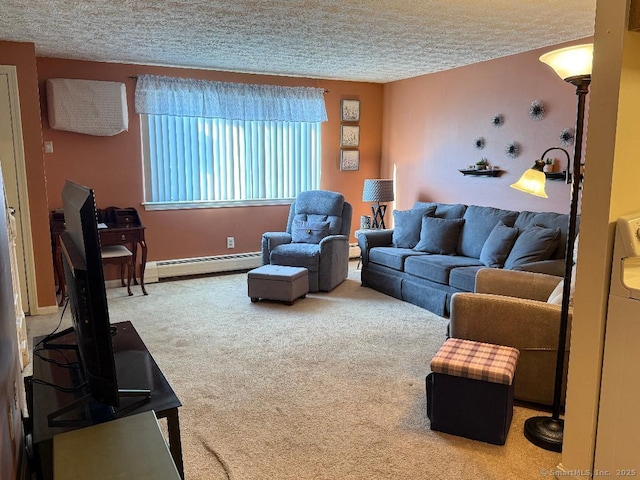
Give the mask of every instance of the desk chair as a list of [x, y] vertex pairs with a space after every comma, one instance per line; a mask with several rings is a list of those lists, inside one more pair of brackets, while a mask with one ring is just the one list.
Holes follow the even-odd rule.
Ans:
[[120, 272], [121, 286], [125, 287], [124, 278], [124, 274], [125, 264], [127, 267], [127, 291], [129, 296], [133, 295], [130, 288], [133, 271], [133, 254], [129, 249], [122, 245], [115, 245], [111, 246], [105, 246], [101, 248], [101, 256], [103, 264], [113, 264], [120, 265]]

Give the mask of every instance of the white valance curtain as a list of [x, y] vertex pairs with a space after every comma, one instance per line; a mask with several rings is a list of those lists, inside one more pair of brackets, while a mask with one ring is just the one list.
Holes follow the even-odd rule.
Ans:
[[185, 116], [207, 118], [221, 118], [233, 120], [260, 121], [319, 122], [327, 121], [323, 89], [310, 87], [291, 87], [223, 82], [149, 75], [139, 75], [135, 92], [135, 109], [138, 114]]

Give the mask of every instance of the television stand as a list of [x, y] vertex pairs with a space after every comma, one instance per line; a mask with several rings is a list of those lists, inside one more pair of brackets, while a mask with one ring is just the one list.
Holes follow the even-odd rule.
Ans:
[[[123, 394], [134, 393], [134, 401], [126, 411], [119, 413], [121, 417], [154, 410], [157, 419], [166, 418], [170, 451], [179, 473], [184, 479], [178, 410], [182, 404], [130, 321], [114, 324], [118, 333], [112, 337], [114, 354], [118, 372], [118, 384], [123, 387]], [[61, 392], [47, 385], [33, 382], [33, 410], [29, 412], [33, 419], [33, 444], [41, 465], [44, 480], [52, 479], [52, 440], [54, 435], [64, 432], [78, 429], [82, 425], [60, 426], [49, 426], [49, 415], [76, 402], [83, 404], [86, 390], [80, 389]], [[33, 379], [56, 385], [63, 385], [72, 389], [80, 386], [85, 382], [78, 370], [61, 366], [77, 360], [77, 351], [64, 349], [60, 349], [59, 345], [51, 345], [49, 349], [41, 349], [39, 355], [33, 357]], [[78, 419], [98, 423], [105, 420], [94, 417], [95, 413], [86, 408], [74, 407], [70, 409], [76, 413]], [[135, 398], [138, 393], [137, 386], [149, 386], [150, 398]], [[73, 345], [76, 341], [73, 332], [59, 337], [60, 343]], [[38, 337], [33, 340], [35, 345], [42, 341], [44, 337]]]
[[[91, 394], [87, 394], [73, 401], [67, 405], [55, 411], [49, 413], [47, 416], [48, 423], [50, 427], [84, 427], [103, 422], [121, 418], [125, 416], [145, 403], [150, 401], [152, 392], [148, 389], [119, 389], [118, 393], [120, 398], [135, 397], [144, 397], [136, 401], [120, 408], [107, 405], [95, 399]], [[91, 412], [83, 415], [81, 418], [59, 418], [77, 409], [82, 409], [86, 407]]]

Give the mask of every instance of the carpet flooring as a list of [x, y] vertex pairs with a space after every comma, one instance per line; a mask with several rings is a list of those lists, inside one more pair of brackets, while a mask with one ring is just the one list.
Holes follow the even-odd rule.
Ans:
[[[359, 272], [353, 263], [347, 281], [329, 293], [311, 294], [290, 306], [268, 301], [253, 303], [248, 299], [245, 273], [194, 278], [146, 285], [150, 295], [142, 297], [138, 287], [133, 287], [135, 295], [129, 298], [124, 288], [108, 289], [111, 322], [131, 321], [183, 403], [180, 418], [186, 480], [425, 479], [537, 479], [560, 463], [560, 455], [534, 447], [522, 436], [523, 421], [539, 412], [517, 405], [506, 446], [496, 446], [430, 430], [425, 413], [424, 377], [429, 371], [429, 361], [444, 340], [447, 320], [422, 309], [360, 286]], [[28, 317], [29, 336], [48, 334], [58, 324], [58, 315]], [[71, 324], [68, 311], [63, 320], [63, 327]]]

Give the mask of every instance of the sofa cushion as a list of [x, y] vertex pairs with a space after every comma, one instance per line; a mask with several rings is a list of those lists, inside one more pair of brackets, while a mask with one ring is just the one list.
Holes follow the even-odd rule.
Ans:
[[421, 223], [423, 215], [432, 216], [436, 209], [436, 205], [416, 208], [409, 210], [393, 210], [394, 226], [392, 237], [393, 246], [401, 248], [412, 248], [416, 246], [420, 239]]
[[560, 228], [547, 228], [536, 225], [531, 225], [519, 233], [514, 245], [505, 262], [504, 268], [509, 269], [522, 264], [546, 260], [550, 258], [556, 249], [560, 238]]
[[270, 254], [270, 263], [276, 265], [305, 267], [311, 272], [317, 272], [319, 267], [320, 247], [318, 244], [306, 243], [290, 243], [277, 246]]
[[404, 269], [406, 273], [411, 275], [445, 285], [449, 284], [451, 271], [459, 267], [480, 265], [478, 266], [483, 266], [478, 259], [460, 256], [443, 255], [433, 254], [434, 255], [414, 256], [406, 258]]
[[292, 242], [297, 243], [311, 243], [318, 244], [324, 238], [329, 235], [329, 222], [325, 221], [318, 222], [294, 220], [292, 226]]
[[455, 219], [462, 218], [466, 210], [467, 206], [463, 204], [447, 204], [435, 202], [422, 202], [418, 201], [414, 203], [413, 208], [422, 208], [431, 206], [435, 206], [436, 208], [435, 214], [433, 216], [440, 218], [449, 219]]
[[473, 292], [475, 289], [475, 280], [478, 269], [487, 268], [483, 265], [475, 265], [473, 266], [468, 266], [455, 268], [450, 272], [449, 281], [449, 285], [463, 291]]
[[464, 215], [465, 223], [462, 230], [458, 244], [458, 254], [475, 258], [479, 258], [483, 246], [496, 224], [501, 221], [508, 226], [513, 226], [518, 216], [518, 212], [490, 207], [471, 205], [467, 207]]
[[465, 221], [462, 219], [445, 219], [423, 216], [419, 242], [414, 248], [414, 250], [430, 253], [448, 255], [455, 255], [461, 229]]
[[[566, 246], [568, 226], [568, 215], [554, 212], [541, 212], [521, 211], [514, 225], [521, 231], [532, 225], [536, 225], [548, 228], [560, 228], [561, 234], [557, 247], [550, 258], [553, 259], [564, 259]], [[577, 220], [579, 221], [579, 216]]]
[[369, 262], [381, 265], [400, 271], [404, 271], [405, 259], [410, 256], [423, 255], [428, 255], [425, 253], [415, 251], [411, 249], [407, 249], [392, 247], [375, 247], [369, 250]]
[[518, 231], [516, 228], [507, 226], [500, 220], [495, 226], [489, 235], [482, 248], [479, 258], [482, 263], [488, 267], [499, 268], [503, 267], [504, 263], [510, 252], [516, 239]]

